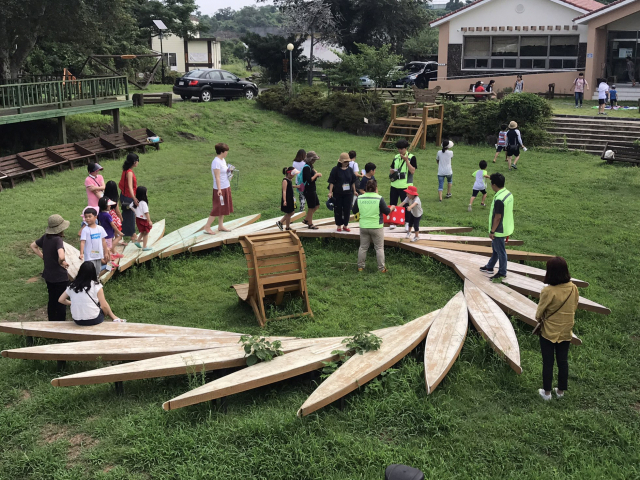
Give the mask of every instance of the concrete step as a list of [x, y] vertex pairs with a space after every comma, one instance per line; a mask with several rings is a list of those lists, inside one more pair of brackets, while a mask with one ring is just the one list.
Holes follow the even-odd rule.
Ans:
[[633, 135], [620, 135], [619, 132], [611, 133], [604, 131], [594, 130], [583, 132], [554, 129], [549, 129], [548, 132], [552, 135], [561, 138], [565, 137], [568, 139], [588, 139], [610, 141], [615, 141], [622, 144], [631, 143], [637, 138], [640, 138], [640, 133], [637, 137]]

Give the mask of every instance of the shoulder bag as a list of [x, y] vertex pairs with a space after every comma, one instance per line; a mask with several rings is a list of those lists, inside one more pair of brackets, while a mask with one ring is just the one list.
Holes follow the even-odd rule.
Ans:
[[554, 315], [566, 304], [569, 299], [573, 294], [573, 288], [571, 292], [569, 295], [566, 300], [562, 303], [560, 307], [556, 309], [553, 313], [545, 315], [538, 323], [532, 332], [532, 334], [537, 335], [541, 335], [541, 328], [546, 320]]
[[405, 163], [405, 161], [403, 158], [402, 162], [397, 170], [391, 173], [389, 176], [390, 181], [393, 182], [398, 180], [401, 178], [400, 175], [400, 169], [401, 171]]

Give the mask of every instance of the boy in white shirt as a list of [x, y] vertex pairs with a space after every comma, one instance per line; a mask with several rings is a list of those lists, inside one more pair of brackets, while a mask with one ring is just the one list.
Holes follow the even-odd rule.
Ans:
[[481, 204], [484, 208], [487, 194], [486, 188], [486, 184], [484, 178], [490, 178], [486, 169], [487, 167], [487, 162], [483, 160], [479, 162], [480, 169], [472, 173], [475, 178], [475, 182], [473, 186], [472, 196], [471, 196], [469, 205], [468, 210], [470, 213], [472, 210], [472, 205], [479, 192], [483, 193]]
[[82, 229], [80, 245], [80, 260], [85, 261], [90, 261], [94, 266], [96, 270], [96, 275], [99, 277], [103, 259], [108, 264], [110, 257], [106, 241], [107, 234], [103, 228], [96, 224], [97, 212], [95, 208], [87, 208], [84, 212], [84, 220], [87, 225]]
[[364, 175], [360, 172], [358, 164], [356, 161], [356, 151], [352, 150], [348, 152], [348, 154], [350, 159], [349, 166], [353, 171], [357, 178], [360, 178]]
[[605, 79], [599, 79], [598, 91], [599, 105], [599, 110], [598, 115], [607, 115], [604, 110], [605, 110], [606, 103], [608, 99], [609, 93], [609, 87]]

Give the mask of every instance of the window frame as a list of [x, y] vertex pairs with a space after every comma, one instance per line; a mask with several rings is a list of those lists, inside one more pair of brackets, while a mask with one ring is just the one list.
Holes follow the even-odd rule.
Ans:
[[[461, 71], [489, 70], [493, 70], [497, 72], [508, 70], [538, 71], [543, 70], [566, 70], [568, 71], [577, 70], [577, 64], [579, 56], [580, 35], [533, 35], [529, 34], [523, 35], [514, 35], [510, 33], [509, 35], [465, 35], [463, 38], [463, 49], [461, 61]], [[578, 51], [576, 56], [551, 56], [551, 41], [552, 37], [573, 37], [577, 38]], [[521, 56], [522, 37], [547, 37], [546, 47], [547, 51], [545, 56]], [[504, 37], [518, 37], [518, 56], [510, 56], [506, 55], [498, 56], [493, 56], [493, 39]], [[465, 57], [466, 43], [467, 39], [478, 38], [480, 37], [489, 38], [489, 56], [481, 56]], [[558, 61], [562, 62], [562, 68], [550, 68], [551, 61]], [[504, 67], [504, 63], [508, 60], [516, 60], [516, 67]], [[531, 68], [521, 67], [521, 60], [531, 61]], [[564, 62], [574, 62], [575, 67], [564, 67]], [[503, 67], [492, 67], [493, 61], [502, 63]], [[487, 66], [478, 66], [478, 60], [482, 64]], [[473, 67], [466, 65], [473, 61]], [[544, 67], [539, 63], [544, 60]], [[534, 66], [537, 62], [538, 66]]]

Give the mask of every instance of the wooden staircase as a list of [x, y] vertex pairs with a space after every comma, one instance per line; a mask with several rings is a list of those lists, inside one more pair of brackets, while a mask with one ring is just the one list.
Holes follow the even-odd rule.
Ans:
[[[444, 110], [444, 106], [435, 104], [435, 97], [439, 88], [432, 90], [421, 90], [414, 87], [416, 102], [408, 102], [392, 105], [391, 112], [391, 122], [379, 146], [380, 150], [395, 151], [395, 143], [400, 139], [405, 138], [410, 144], [408, 150], [415, 149], [419, 142], [422, 149], [426, 148], [426, 137], [428, 125], [435, 125], [439, 128], [436, 137], [436, 145], [440, 145], [442, 141], [442, 133]], [[407, 116], [398, 116], [398, 108], [407, 106]], [[420, 102], [423, 106], [419, 107]]]

